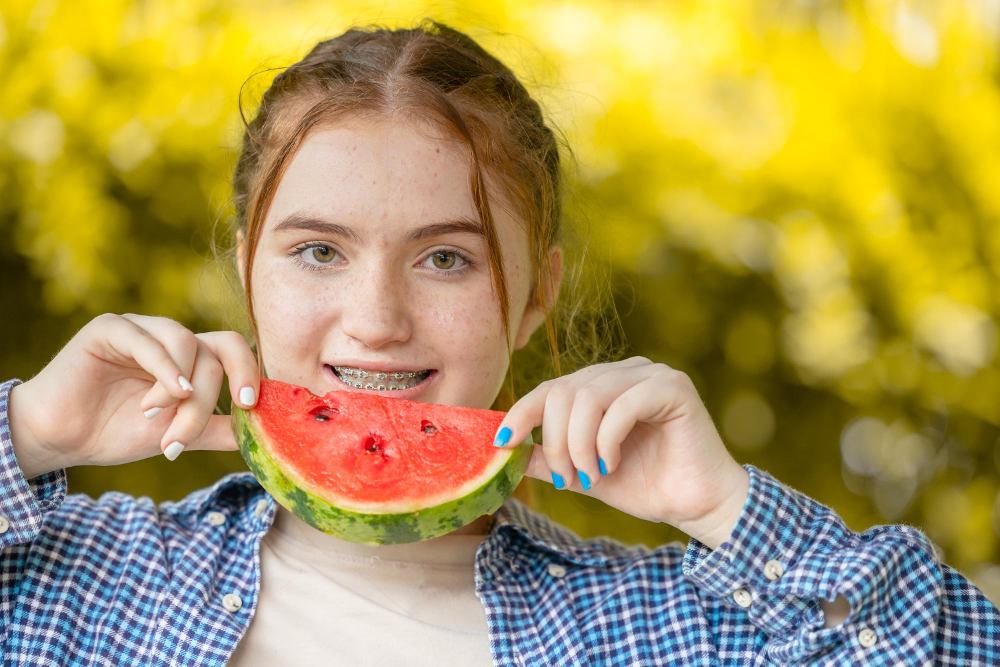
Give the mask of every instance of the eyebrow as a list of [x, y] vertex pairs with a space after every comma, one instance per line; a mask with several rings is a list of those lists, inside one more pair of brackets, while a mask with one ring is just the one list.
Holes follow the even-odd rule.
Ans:
[[[327, 235], [344, 237], [357, 242], [361, 241], [359, 235], [352, 229], [344, 225], [301, 213], [294, 213], [285, 217], [275, 228], [275, 232], [291, 230], [305, 230]], [[427, 238], [455, 233], [462, 233], [483, 236], [483, 227], [477, 222], [464, 216], [451, 220], [447, 220], [430, 224], [410, 231], [406, 238], [409, 243]]]

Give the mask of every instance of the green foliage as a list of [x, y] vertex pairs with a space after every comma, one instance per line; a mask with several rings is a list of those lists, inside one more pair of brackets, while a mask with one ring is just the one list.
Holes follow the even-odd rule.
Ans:
[[[161, 314], [199, 330], [239, 327], [238, 302], [208, 248], [224, 241], [229, 177], [239, 136], [238, 91], [248, 75], [295, 61], [316, 41], [356, 23], [410, 24], [427, 14], [468, 31], [522, 74], [574, 148], [580, 166], [571, 182], [570, 219], [588, 222], [590, 243], [608, 259], [630, 349], [690, 373], [734, 454], [837, 509], [855, 530], [886, 522], [909, 522], [924, 528], [946, 556], [1000, 600], [1000, 575], [990, 565], [1000, 548], [1000, 367], [996, 355], [1000, 261], [1000, 108], [997, 86], [997, 18], [986, 3], [829, 2], [527, 3], [397, 4], [393, 15], [358, 2], [285, 4], [235, 1], [102, 3], [32, 3], [0, 9], [0, 273], [9, 325], [0, 330], [2, 377], [31, 377], [83, 322], [103, 311]], [[109, 487], [159, 499], [176, 498], [244, 465], [236, 456], [191, 452], [172, 464], [154, 459], [115, 469], [73, 469], [72, 490], [97, 494]], [[652, 544], [682, 536], [608, 511], [593, 500], [535, 485], [540, 504], [581, 534], [607, 534]], [[266, 86], [272, 72], [252, 78], [247, 104]]]

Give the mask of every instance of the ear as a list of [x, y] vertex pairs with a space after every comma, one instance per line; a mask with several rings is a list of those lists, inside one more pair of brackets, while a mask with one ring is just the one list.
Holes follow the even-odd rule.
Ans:
[[[519, 350], [527, 344], [535, 330], [544, 322], [545, 312], [541, 305], [531, 296], [529, 300], [514, 340], [514, 349]], [[549, 269], [551, 281], [546, 287], [545, 300], [550, 306], [554, 303], [559, 293], [562, 280], [563, 268], [563, 260], [562, 249], [558, 246], [554, 246], [549, 252]]]

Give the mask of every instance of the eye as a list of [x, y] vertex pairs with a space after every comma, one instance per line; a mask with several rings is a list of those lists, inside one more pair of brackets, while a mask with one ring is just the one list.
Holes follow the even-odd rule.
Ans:
[[462, 273], [472, 265], [472, 261], [459, 251], [453, 250], [442, 249], [436, 251], [427, 257], [432, 262], [432, 268], [437, 272], [443, 274], [455, 274]]
[[[328, 244], [317, 242], [311, 242], [293, 248], [289, 253], [296, 263], [306, 269], [313, 270], [322, 270], [326, 267], [333, 265], [340, 252]], [[431, 260], [430, 268], [436, 273], [446, 277], [455, 277], [472, 267], [473, 261], [459, 251], [448, 249], [440, 249], [427, 256], [424, 261]]]
[[436, 268], [447, 270], [452, 268], [455, 264], [457, 260], [457, 256], [456, 253], [449, 251], [441, 251], [433, 254], [432, 259]]
[[334, 257], [335, 251], [328, 246], [322, 245], [315, 245], [317, 246], [312, 246], [305, 249], [306, 253], [321, 263], [329, 263], [332, 259]]
[[308, 269], [320, 270], [323, 265], [330, 265], [338, 253], [333, 247], [322, 243], [312, 242], [294, 248], [290, 253], [297, 263]]

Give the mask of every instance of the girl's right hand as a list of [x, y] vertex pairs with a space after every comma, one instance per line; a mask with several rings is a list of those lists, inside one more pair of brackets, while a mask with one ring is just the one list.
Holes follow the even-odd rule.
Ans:
[[36, 376], [12, 389], [9, 406], [10, 428], [16, 457], [28, 480], [45, 472], [81, 465], [117, 465], [147, 458], [162, 452], [172, 460], [184, 449], [234, 451], [239, 449], [231, 428], [231, 415], [214, 415], [224, 375], [228, 376], [233, 403], [251, 407], [259, 394], [259, 370], [254, 354], [242, 335], [232, 330], [194, 334], [172, 319], [131, 314], [102, 314], [86, 324]]

